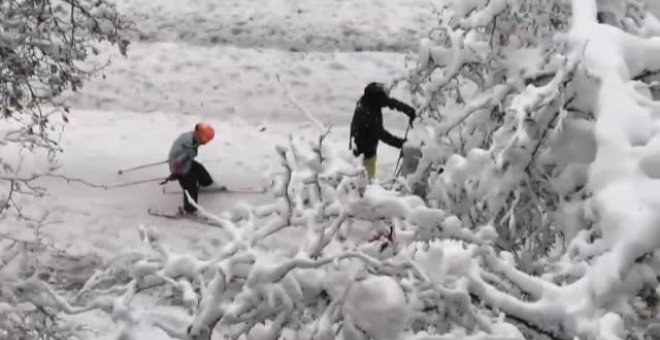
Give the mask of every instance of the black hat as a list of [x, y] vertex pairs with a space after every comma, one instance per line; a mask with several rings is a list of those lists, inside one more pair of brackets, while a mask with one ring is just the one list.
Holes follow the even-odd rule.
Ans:
[[384, 84], [376, 82], [371, 82], [366, 86], [364, 90], [364, 94], [368, 96], [384, 96], [386, 95], [385, 86]]

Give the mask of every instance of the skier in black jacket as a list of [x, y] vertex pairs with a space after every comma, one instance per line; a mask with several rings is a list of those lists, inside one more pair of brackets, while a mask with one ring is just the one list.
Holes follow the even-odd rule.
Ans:
[[351, 124], [350, 132], [349, 149], [354, 142], [353, 154], [357, 157], [361, 154], [364, 154], [364, 158], [363, 163], [367, 171], [368, 178], [371, 180], [375, 175], [377, 147], [380, 140], [393, 147], [401, 149], [405, 141], [404, 139], [394, 136], [383, 127], [382, 107], [387, 107], [405, 113], [409, 118], [409, 123], [411, 127], [415, 118], [415, 110], [410, 106], [395, 99], [389, 97], [386, 92], [382, 83], [370, 83], [365, 87], [363, 96], [358, 101]]

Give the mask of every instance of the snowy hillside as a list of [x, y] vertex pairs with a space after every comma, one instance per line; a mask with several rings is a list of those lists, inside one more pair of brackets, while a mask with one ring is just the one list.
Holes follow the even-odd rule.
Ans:
[[130, 0], [119, 0], [121, 11], [133, 14], [140, 22], [138, 39], [145, 42], [172, 41], [183, 41], [195, 45], [228, 45], [250, 48], [270, 48], [296, 51], [368, 51], [405, 52], [416, 48], [416, 42], [420, 35], [424, 35], [437, 18], [432, 10], [438, 5], [428, 1], [410, 0], [395, 0], [389, 1], [371, 0], [349, 1], [333, 0], [314, 3], [302, 0], [251, 0], [245, 1], [231, 0], [220, 3], [209, 1], [173, 1], [141, 2]]

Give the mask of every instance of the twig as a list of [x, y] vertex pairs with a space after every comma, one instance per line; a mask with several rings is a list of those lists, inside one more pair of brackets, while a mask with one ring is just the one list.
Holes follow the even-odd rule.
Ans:
[[475, 103], [466, 107], [463, 112], [457, 120], [446, 128], [444, 133], [445, 135], [458, 126], [462, 123], [474, 113], [490, 105], [494, 105], [498, 104], [500, 100], [514, 88], [512, 83], [508, 83], [504, 85], [500, 85], [490, 89], [488, 94], [477, 100], [475, 100]]
[[284, 93], [287, 99], [300, 111], [312, 122], [320, 129], [323, 131], [327, 131], [330, 127], [327, 127], [319, 120], [313, 115], [296, 99], [292, 96], [289, 90], [282, 82], [279, 74], [275, 74], [276, 79]]
[[74, 182], [83, 184], [90, 187], [107, 189], [108, 187], [109, 186], [92, 183], [83, 179], [78, 178], [74, 178], [59, 174], [45, 174], [40, 177], [48, 177], [60, 179], [64, 180], [68, 183]]
[[[552, 331], [546, 330], [534, 324], [529, 321], [514, 315], [506, 314], [505, 317], [520, 323], [524, 325], [528, 328], [536, 332], [544, 335], [554, 340], [568, 340], [569, 338], [562, 336], [554, 334]], [[476, 294], [470, 293], [470, 297], [475, 302], [473, 303], [483, 305], [490, 309], [495, 309], [494, 307], [483, 301]]]

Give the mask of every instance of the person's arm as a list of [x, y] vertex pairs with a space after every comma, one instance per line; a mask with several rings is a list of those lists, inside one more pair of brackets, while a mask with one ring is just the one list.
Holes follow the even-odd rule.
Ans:
[[187, 163], [187, 155], [183, 152], [181, 152], [177, 157], [172, 160], [172, 169], [171, 173], [174, 175], [181, 175], [185, 163]]
[[369, 124], [367, 114], [361, 106], [361, 104], [358, 104], [354, 112], [353, 118], [351, 122], [350, 128], [349, 145], [349, 149], [351, 149], [351, 142], [354, 142], [354, 139], [357, 135], [359, 131], [366, 128]]
[[179, 170], [178, 174], [182, 174], [183, 169], [189, 169], [193, 161], [197, 155], [197, 151], [196, 147], [189, 145], [184, 145], [182, 154], [175, 162], [175, 164], [178, 164]]
[[188, 159], [186, 152], [181, 149], [179, 151], [173, 154], [171, 153], [170, 157], [168, 161], [170, 165], [171, 163], [170, 174], [164, 181], [159, 184], [163, 185], [167, 183], [167, 182], [176, 180], [179, 176], [183, 175], [183, 170], [188, 163], [193, 161]]
[[381, 128], [379, 135], [379, 139], [383, 142], [393, 147], [401, 149], [405, 141], [404, 139], [397, 137], [393, 135], [388, 131], [384, 128]]
[[415, 116], [415, 109], [407, 104], [392, 98], [388, 98], [388, 99], [385, 105], [391, 109], [401, 112], [407, 115], [411, 121], [414, 120]]
[[197, 151], [194, 145], [192, 140], [188, 143], [184, 138], [175, 142], [170, 153], [169, 163], [171, 164], [171, 171], [172, 175], [182, 175], [185, 168], [189, 168], [189, 166], [197, 155]]

